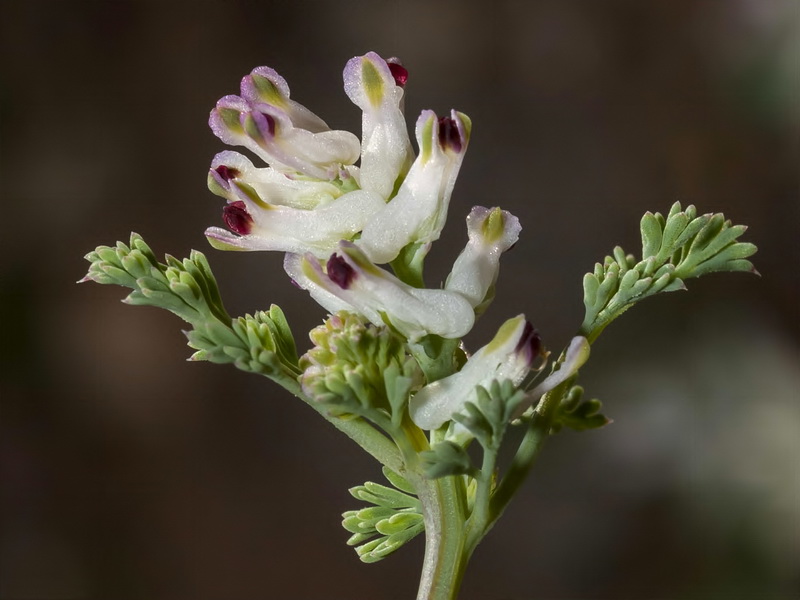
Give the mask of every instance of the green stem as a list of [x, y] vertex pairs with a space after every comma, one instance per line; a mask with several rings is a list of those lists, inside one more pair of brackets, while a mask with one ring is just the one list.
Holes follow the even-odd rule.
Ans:
[[422, 506], [425, 527], [426, 543], [422, 572], [417, 600], [456, 600], [469, 556], [469, 552], [466, 545], [466, 503], [463, 480], [460, 476], [449, 476], [433, 480], [427, 480], [420, 477], [415, 483]]
[[487, 531], [502, 515], [509, 502], [524, 481], [550, 433], [554, 413], [560, 402], [565, 392], [570, 386], [571, 379], [562, 383], [544, 396], [534, 413], [528, 428], [509, 468], [495, 492], [491, 500], [490, 520]]
[[481, 540], [487, 534], [493, 523], [491, 508], [491, 495], [497, 461], [497, 451], [484, 448], [482, 466], [480, 471], [477, 475], [477, 486], [475, 500], [467, 526], [467, 548], [470, 556]]
[[399, 474], [405, 471], [404, 461], [396, 445], [388, 438], [363, 419], [357, 419], [347, 420], [329, 415], [323, 405], [310, 399], [304, 394], [300, 385], [297, 381], [289, 378], [282, 378], [279, 382], [285, 389], [306, 403], [336, 428], [346, 435], [382, 464]]

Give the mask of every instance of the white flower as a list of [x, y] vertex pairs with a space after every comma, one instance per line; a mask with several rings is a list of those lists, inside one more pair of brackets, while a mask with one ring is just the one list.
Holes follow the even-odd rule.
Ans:
[[435, 289], [419, 289], [408, 285], [372, 263], [357, 246], [344, 240], [339, 246], [338, 252], [330, 257], [324, 267], [313, 255], [287, 254], [284, 264], [286, 272], [302, 288], [307, 290], [315, 300], [331, 313], [347, 310], [363, 315], [377, 326], [387, 322], [413, 342], [429, 333], [448, 338], [460, 338], [470, 330], [474, 322], [474, 313], [470, 304], [458, 293]]
[[320, 257], [328, 257], [341, 239], [350, 239], [358, 233], [373, 214], [385, 206], [380, 196], [366, 190], [359, 190], [343, 193], [340, 187], [330, 182], [295, 179], [272, 168], [255, 168], [247, 158], [235, 152], [228, 151], [218, 154], [213, 161], [209, 176], [209, 189], [228, 200], [223, 212], [223, 218], [230, 231], [217, 227], [208, 228], [205, 234], [213, 247], [225, 250], [276, 250], [298, 253], [310, 252]]
[[403, 113], [401, 107], [407, 73], [396, 61], [389, 63], [372, 51], [363, 56], [355, 57], [348, 61], [343, 73], [345, 91], [351, 101], [363, 110], [360, 174], [361, 188], [375, 192], [387, 200], [392, 194], [397, 178], [407, 171], [413, 154]]
[[520, 315], [505, 322], [500, 328], [492, 341], [470, 357], [459, 372], [429, 384], [410, 399], [409, 410], [412, 419], [421, 429], [432, 430], [437, 429], [450, 420], [454, 414], [461, 412], [467, 402], [473, 402], [477, 400], [476, 386], [488, 387], [492, 380], [509, 379], [517, 386], [528, 373], [534, 361], [541, 351], [541, 340], [537, 332], [525, 319], [524, 315]]
[[358, 243], [372, 261], [379, 264], [387, 263], [396, 258], [402, 248], [412, 243], [426, 244], [438, 239], [445, 222], [450, 198], [469, 140], [471, 129], [471, 122], [465, 114], [453, 111], [449, 117], [438, 118], [433, 111], [427, 110], [422, 112], [416, 124], [416, 135], [420, 152], [396, 194], [383, 211], [377, 212], [364, 228]]
[[223, 141], [229, 144], [245, 146], [277, 170], [290, 173], [296, 172], [319, 179], [330, 180], [336, 178], [343, 166], [355, 163], [360, 153], [360, 145], [356, 136], [347, 131], [332, 131], [322, 120], [307, 109], [289, 98], [289, 89], [284, 79], [273, 70], [266, 67], [258, 67], [242, 80], [241, 90], [242, 96], [226, 96], [219, 100], [215, 109], [210, 112], [209, 124], [213, 132]]
[[445, 285], [446, 290], [458, 292], [468, 299], [473, 307], [483, 309], [490, 300], [493, 293], [492, 289], [498, 277], [500, 256], [517, 242], [521, 228], [518, 219], [510, 213], [497, 208], [489, 209], [482, 207], [474, 207], [467, 218], [467, 225], [469, 241], [455, 262]]

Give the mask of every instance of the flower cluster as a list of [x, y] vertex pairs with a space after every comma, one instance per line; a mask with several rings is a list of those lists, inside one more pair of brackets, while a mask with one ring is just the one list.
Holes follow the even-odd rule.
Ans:
[[[431, 110], [422, 111], [414, 127], [418, 151], [414, 154], [403, 114], [403, 98], [409, 72], [395, 59], [385, 60], [372, 52], [349, 60], [343, 72], [345, 93], [363, 111], [361, 140], [349, 132], [330, 129], [322, 119], [291, 98], [287, 82], [271, 68], [258, 67], [242, 79], [240, 96], [224, 96], [211, 112], [210, 127], [223, 142], [245, 147], [269, 165], [259, 168], [238, 152], [226, 151], [215, 156], [208, 177], [209, 190], [227, 200], [222, 216], [228, 230], [212, 226], [205, 233], [215, 248], [238, 250], [275, 250], [285, 252], [284, 267], [289, 277], [332, 314], [347, 310], [378, 326], [389, 326], [413, 344], [430, 335], [456, 340], [468, 333], [493, 296], [501, 254], [516, 244], [521, 227], [517, 218], [498, 208], [474, 207], [467, 217], [468, 241], [442, 288], [426, 288], [422, 282], [422, 264], [432, 242], [439, 238], [446, 219], [451, 194], [470, 139], [471, 120], [455, 110], [440, 118]], [[491, 343], [468, 362], [457, 387], [472, 387], [500, 375], [521, 382], [538, 352], [539, 339], [521, 316], [498, 334], [504, 341]], [[429, 428], [440, 426], [451, 410], [429, 408], [443, 404], [435, 389], [449, 387], [450, 381], [422, 389], [414, 405], [420, 414], [437, 416], [420, 417], [419, 425]], [[394, 273], [378, 266], [390, 263]]]

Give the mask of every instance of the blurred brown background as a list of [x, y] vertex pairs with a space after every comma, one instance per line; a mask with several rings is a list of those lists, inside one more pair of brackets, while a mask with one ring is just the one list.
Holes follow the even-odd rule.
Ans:
[[422, 108], [464, 110], [475, 122], [472, 143], [451, 204], [449, 229], [430, 257], [432, 275], [444, 276], [466, 237], [462, 221], [473, 204], [500, 205], [519, 216], [525, 228], [519, 245], [504, 259], [496, 303], [467, 340], [477, 348], [505, 318], [524, 311], [554, 348], [562, 347], [582, 319], [581, 276], [617, 243], [637, 253], [639, 216], [681, 200], [752, 226], [745, 238], [760, 245], [755, 261], [763, 277], [720, 275], [689, 283], [690, 292], [649, 300], [609, 328], [581, 376], [589, 394], [602, 398], [615, 424], [596, 433], [561, 434], [548, 445], [526, 489], [475, 555], [464, 585], [463, 600], [603, 599], [786, 600], [800, 596], [800, 327], [797, 305], [800, 277], [798, 169], [800, 154], [800, 4], [795, 0], [390, 2], [4, 1], [0, 4], [0, 186], [6, 224], [2, 237], [2, 401], [0, 411], [0, 598], [121, 600], [340, 599], [407, 600], [416, 594], [421, 539], [378, 565], [361, 565], [345, 544], [338, 514], [357, 505], [345, 488], [380, 476], [376, 465], [305, 407], [260, 378], [215, 365], [189, 363], [179, 320], [164, 312], [121, 306], [122, 289], [75, 283], [87, 269], [81, 257], [95, 246], [141, 232], [157, 252], [185, 256], [192, 246], [207, 251], [233, 315], [279, 303], [286, 310], [300, 343], [324, 314], [310, 299], [287, 283], [278, 254], [224, 254], [207, 247], [203, 228], [220, 223], [221, 201], [205, 190], [207, 164], [223, 146], [206, 127], [207, 114], [219, 96], [237, 92], [239, 79], [257, 65], [272, 65], [289, 80], [293, 96], [338, 128], [360, 131], [360, 115], [341, 90], [341, 69], [348, 58], [371, 50], [401, 57], [410, 72], [405, 111], [411, 124]]

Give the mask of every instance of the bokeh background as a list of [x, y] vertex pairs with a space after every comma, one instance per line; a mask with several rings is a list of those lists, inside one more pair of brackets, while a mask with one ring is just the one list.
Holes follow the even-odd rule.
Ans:
[[357, 505], [345, 489], [380, 476], [377, 465], [305, 407], [265, 380], [216, 365], [188, 363], [180, 322], [168, 313], [122, 306], [123, 289], [73, 283], [85, 273], [84, 253], [138, 231], [158, 252], [184, 256], [192, 247], [207, 251], [232, 315], [281, 304], [301, 345], [324, 313], [284, 276], [279, 254], [223, 254], [207, 247], [202, 230], [220, 222], [222, 202], [204, 189], [208, 163], [223, 146], [206, 127], [208, 112], [220, 96], [237, 92], [239, 79], [256, 65], [269, 64], [289, 79], [293, 96], [338, 128], [360, 131], [360, 115], [341, 90], [341, 69], [348, 58], [371, 50], [401, 57], [410, 72], [405, 111], [411, 124], [422, 108], [464, 110], [475, 122], [472, 142], [451, 204], [449, 229], [430, 255], [431, 282], [444, 276], [466, 238], [463, 220], [472, 205], [500, 205], [518, 215], [525, 229], [516, 250], [505, 257], [496, 302], [467, 340], [476, 349], [506, 317], [525, 311], [554, 350], [564, 345], [582, 319], [581, 276], [617, 244], [637, 252], [639, 218], [646, 209], [666, 211], [676, 199], [748, 224], [762, 278], [739, 274], [692, 280], [689, 291], [646, 301], [608, 329], [581, 377], [589, 394], [603, 399], [614, 424], [596, 433], [562, 433], [550, 442], [523, 493], [478, 550], [464, 582], [463, 600], [707, 600], [789, 600], [800, 596], [800, 243], [800, 5], [794, 0], [537, 0], [360, 2], [3, 0], [0, 8], [0, 186], [5, 222], [1, 243], [2, 393], [0, 407], [0, 598], [117, 600], [342, 599], [405, 600], [415, 595], [422, 546], [421, 539], [379, 564], [362, 566], [346, 545], [338, 514]]

